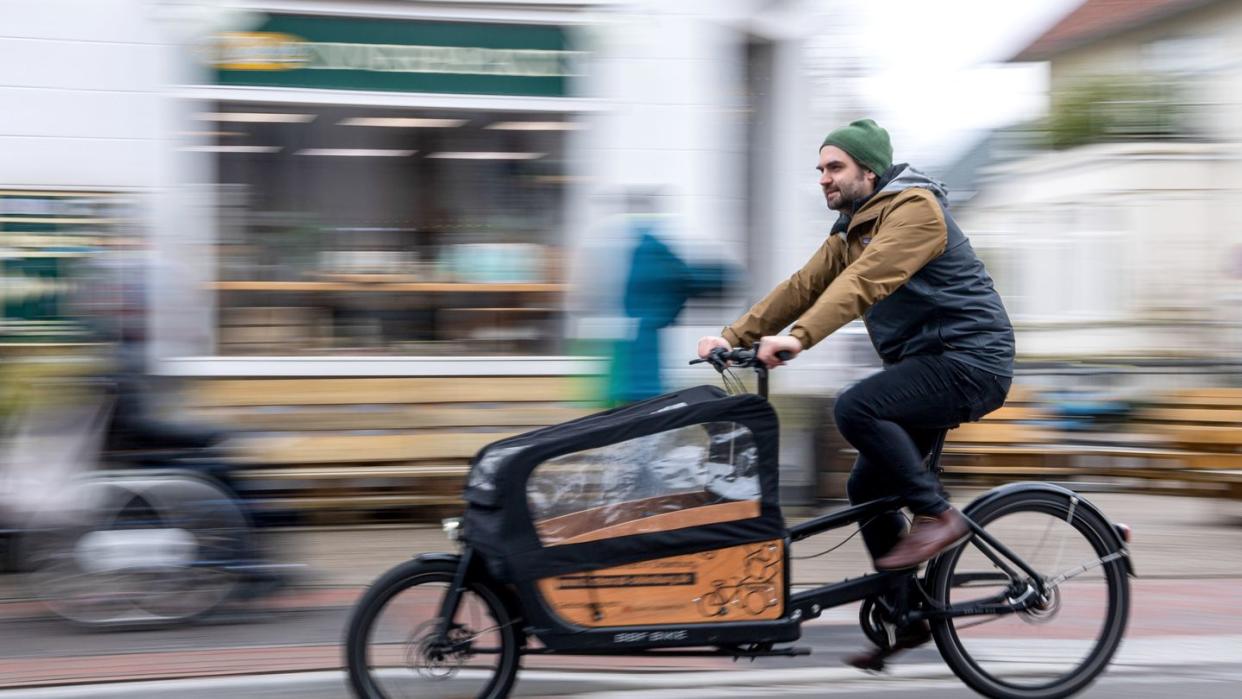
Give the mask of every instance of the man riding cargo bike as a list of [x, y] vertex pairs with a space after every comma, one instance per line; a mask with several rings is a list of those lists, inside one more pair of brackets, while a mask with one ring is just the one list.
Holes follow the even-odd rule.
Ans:
[[[382, 575], [356, 604], [347, 632], [345, 652], [351, 687], [359, 697], [509, 696], [524, 657], [542, 655], [750, 658], [803, 656], [811, 649], [789, 645], [802, 637], [802, 625], [834, 607], [860, 602], [859, 624], [875, 648], [848, 660], [859, 668], [880, 669], [890, 654], [932, 640], [950, 668], [971, 688], [989, 697], [1050, 699], [1080, 692], [1103, 671], [1121, 643], [1129, 611], [1128, 531], [1073, 491], [1048, 483], [1016, 483], [984, 493], [958, 512], [942, 497], [936, 473], [946, 430], [999, 408], [1010, 386], [1014, 349], [1012, 326], [984, 268], [944, 208], [942, 187], [904, 165], [892, 166], [887, 134], [869, 120], [830, 133], [819, 153], [820, 182], [829, 206], [842, 215], [813, 259], [721, 334], [699, 340], [699, 359], [725, 375], [737, 368], [753, 369], [758, 379], [756, 394], [697, 386], [495, 442], [475, 455], [467, 482], [465, 517], [446, 523], [459, 552], [421, 555]], [[836, 401], [837, 426], [860, 454], [849, 484], [851, 507], [786, 527], [778, 499], [778, 420], [767, 398], [768, 372], [861, 315], [886, 368], [845, 391]], [[794, 591], [792, 544], [826, 531], [859, 525], [878, 572]], [[915, 514], [908, 533], [902, 508]], [[772, 335], [792, 323], [789, 335]]]
[[[941, 431], [982, 417], [1003, 405], [1013, 376], [1014, 338], [1012, 326], [991, 280], [969, 242], [948, 213], [944, 186], [904, 164], [893, 165], [889, 135], [872, 120], [861, 120], [829, 133], [819, 150], [819, 182], [829, 209], [840, 212], [829, 236], [808, 262], [716, 337], [701, 338], [698, 349], [701, 358], [714, 349], [761, 342], [758, 359], [771, 367], [778, 351], [794, 357], [861, 315], [886, 369], [850, 387], [835, 402], [837, 429], [859, 454], [846, 488], [852, 504], [895, 495], [915, 514], [912, 528], [904, 537], [905, 518], [895, 511], [863, 527], [863, 537], [878, 569], [902, 569], [922, 563], [963, 538], [969, 529], [960, 514], [941, 496], [936, 476], [924, 463]], [[888, 652], [932, 640], [926, 622], [900, 632], [901, 644], [852, 657], [849, 663], [862, 667], [877, 667]], [[792, 323], [789, 335], [771, 336]]]

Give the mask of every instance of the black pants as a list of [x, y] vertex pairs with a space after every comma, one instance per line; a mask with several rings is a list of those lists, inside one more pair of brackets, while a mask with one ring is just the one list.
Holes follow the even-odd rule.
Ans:
[[[979, 419], [1003, 404], [1012, 380], [939, 355], [910, 357], [852, 385], [839, 396], [835, 404], [835, 420], [841, 435], [860, 452], [846, 487], [851, 504], [897, 495], [915, 515], [937, 515], [949, 507], [936, 475], [923, 464], [941, 430]], [[879, 516], [863, 528], [864, 540], [873, 558], [887, 554], [905, 529], [905, 519], [899, 512]]]

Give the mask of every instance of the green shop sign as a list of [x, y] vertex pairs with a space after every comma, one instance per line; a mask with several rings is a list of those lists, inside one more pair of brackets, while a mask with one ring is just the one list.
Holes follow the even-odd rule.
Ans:
[[583, 52], [571, 50], [568, 30], [558, 26], [416, 21], [288, 15], [271, 15], [254, 31], [220, 33], [213, 38], [207, 53], [220, 85], [443, 93], [542, 96], [567, 96], [569, 79], [580, 75]]

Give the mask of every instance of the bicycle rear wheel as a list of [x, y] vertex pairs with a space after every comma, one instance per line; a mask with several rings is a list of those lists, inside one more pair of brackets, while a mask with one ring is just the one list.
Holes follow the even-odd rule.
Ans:
[[[1043, 604], [1024, 611], [1000, 615], [959, 617], [934, 621], [933, 635], [945, 661], [968, 686], [986, 696], [1004, 699], [1054, 699], [1080, 692], [1104, 670], [1118, 648], [1128, 620], [1130, 593], [1125, 561], [1112, 553], [1110, 525], [1067, 493], [1027, 491], [1005, 496], [971, 513], [974, 520], [1042, 576], [1052, 591]], [[1014, 580], [991, 561], [973, 541], [943, 553], [932, 571], [932, 597], [937, 605], [953, 605], [1002, 597], [1012, 600], [1026, 594], [1026, 580]]]
[[230, 597], [240, 578], [230, 568], [248, 547], [251, 534], [243, 513], [228, 494], [211, 481], [188, 475], [138, 473], [122, 476], [87, 477], [68, 486], [69, 494], [58, 509], [37, 513], [30, 530], [23, 538], [21, 553], [32, 592], [64, 619], [85, 626], [114, 629], [152, 627], [185, 622], [207, 614]]
[[436, 634], [441, 600], [453, 582], [456, 566], [454, 561], [414, 561], [399, 565], [377, 580], [358, 602], [351, 617], [346, 639], [346, 657], [350, 686], [356, 696], [366, 699], [417, 699], [448, 697], [501, 699], [511, 692], [520, 663], [518, 631], [498, 592], [484, 582], [467, 580], [448, 635], [452, 647], [444, 648], [437, 644]]

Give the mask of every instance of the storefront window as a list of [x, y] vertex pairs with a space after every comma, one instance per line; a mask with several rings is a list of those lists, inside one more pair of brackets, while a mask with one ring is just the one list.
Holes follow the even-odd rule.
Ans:
[[[3, 305], [3, 315], [0, 319], [0, 348], [40, 345], [67, 345], [101, 341], [101, 319], [122, 306], [117, 300], [120, 276], [106, 271], [118, 258], [141, 246], [135, 226], [137, 201], [133, 194], [101, 191], [0, 190], [0, 301]], [[142, 285], [141, 276], [125, 280], [136, 289]]]
[[561, 351], [566, 136], [577, 124], [564, 114], [238, 104], [206, 104], [196, 117], [214, 145], [203, 147], [216, 157], [219, 208], [218, 257], [219, 353], [226, 355], [265, 354], [396, 354], [401, 355], [556, 354]]

